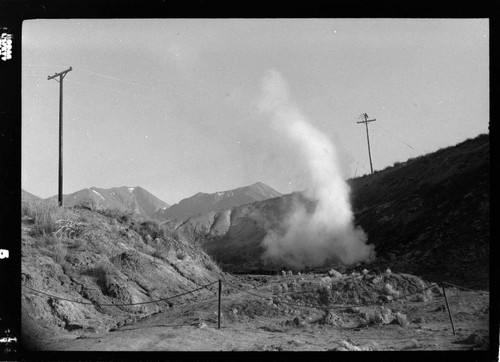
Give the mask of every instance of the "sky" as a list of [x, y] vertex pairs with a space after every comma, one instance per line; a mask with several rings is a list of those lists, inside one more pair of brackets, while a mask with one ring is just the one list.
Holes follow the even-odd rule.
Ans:
[[258, 103], [266, 73], [277, 72], [286, 82], [290, 99], [308, 122], [335, 145], [342, 164], [342, 176], [346, 179], [370, 173], [365, 124], [357, 124], [363, 112], [376, 121], [368, 124], [373, 167], [375, 171], [489, 132], [489, 19], [310, 19], [36, 19], [22, 22], [22, 189], [44, 198], [56, 195], [58, 190], [59, 82], [47, 77], [72, 67], [63, 80], [63, 194], [91, 187], [141, 186], [170, 205], [199, 192], [211, 193], [241, 187], [260, 181], [285, 194], [304, 189], [303, 178], [294, 154], [280, 132], [270, 126], [269, 116], [259, 110]]

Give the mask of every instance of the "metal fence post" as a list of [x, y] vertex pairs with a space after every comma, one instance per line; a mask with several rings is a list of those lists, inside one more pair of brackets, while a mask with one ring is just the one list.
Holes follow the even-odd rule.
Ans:
[[448, 302], [445, 290], [445, 287], [443, 283], [441, 283], [442, 288], [445, 301], [449, 316], [452, 328], [453, 334], [454, 336], [455, 334], [455, 332], [454, 325], [450, 308]]
[[222, 283], [220, 279], [219, 280], [219, 288], [218, 307], [218, 329], [220, 329], [221, 321], [221, 295]]

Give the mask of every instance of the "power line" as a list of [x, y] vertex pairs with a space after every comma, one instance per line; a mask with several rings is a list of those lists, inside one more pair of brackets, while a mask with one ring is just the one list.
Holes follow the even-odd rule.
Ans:
[[404, 144], [408, 147], [417, 152], [422, 152], [416, 149], [412, 146], [406, 142], [401, 139], [401, 138], [387, 130], [387, 129], [379, 124], [377, 127], [379, 127], [387, 133], [395, 138], [397, 138], [400, 142]]

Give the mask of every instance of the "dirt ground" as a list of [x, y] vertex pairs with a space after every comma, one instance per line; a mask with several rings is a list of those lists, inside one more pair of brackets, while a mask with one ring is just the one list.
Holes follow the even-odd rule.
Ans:
[[[211, 291], [203, 290], [190, 304], [179, 304], [163, 312], [150, 316], [130, 325], [125, 325], [104, 333], [71, 332], [50, 336], [39, 336], [38, 349], [48, 351], [348, 351], [485, 350], [489, 350], [489, 295], [485, 293], [466, 291], [451, 288], [446, 291], [453, 318], [455, 333], [454, 336], [444, 298], [437, 288], [428, 293], [426, 298], [405, 298], [377, 305], [364, 305], [315, 304], [311, 299], [295, 300], [278, 288], [288, 283], [301, 283], [309, 286], [323, 277], [317, 275], [287, 276], [247, 276], [231, 276], [230, 284], [222, 283], [221, 326], [218, 330], [218, 306], [217, 283]], [[382, 310], [383, 319], [371, 318], [377, 310]]]

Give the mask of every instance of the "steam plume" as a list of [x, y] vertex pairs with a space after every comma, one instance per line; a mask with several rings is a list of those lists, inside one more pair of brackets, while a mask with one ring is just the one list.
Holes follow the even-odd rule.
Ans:
[[269, 231], [263, 242], [266, 249], [263, 257], [269, 260], [278, 260], [290, 267], [298, 268], [321, 265], [328, 261], [340, 261], [345, 264], [351, 264], [362, 261], [371, 261], [375, 255], [372, 245], [366, 245], [367, 237], [361, 227], [354, 227], [353, 216], [349, 199], [349, 187], [341, 175], [339, 160], [335, 147], [325, 135], [311, 125], [297, 107], [290, 102], [286, 83], [281, 74], [271, 70], [264, 79], [262, 94], [258, 104], [260, 110], [270, 115], [272, 127], [278, 132], [280, 137], [284, 137], [297, 153], [297, 166], [305, 170], [306, 188], [304, 196], [315, 203], [313, 210], [308, 209], [305, 204], [297, 201], [292, 211], [283, 222], [280, 230]]

